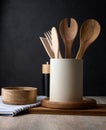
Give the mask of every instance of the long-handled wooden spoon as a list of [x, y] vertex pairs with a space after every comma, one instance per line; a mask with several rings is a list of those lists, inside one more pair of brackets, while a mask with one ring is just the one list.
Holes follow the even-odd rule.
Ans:
[[97, 20], [93, 19], [89, 19], [85, 21], [82, 25], [80, 29], [80, 46], [76, 56], [76, 59], [80, 59], [78, 60], [82, 59], [83, 56], [86, 50], [97, 38], [99, 34], [101, 29], [100, 25]]
[[65, 58], [71, 58], [71, 49], [76, 36], [78, 31], [78, 26], [77, 22], [74, 18], [70, 18], [69, 25], [68, 24], [68, 18], [64, 18], [64, 19], [60, 21], [59, 29], [61, 37], [65, 45]]

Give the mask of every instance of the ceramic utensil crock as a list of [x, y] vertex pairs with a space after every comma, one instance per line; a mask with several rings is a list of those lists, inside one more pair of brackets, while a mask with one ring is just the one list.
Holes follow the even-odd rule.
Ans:
[[81, 101], [83, 97], [83, 60], [69, 59], [50, 59], [50, 101], [60, 102]]

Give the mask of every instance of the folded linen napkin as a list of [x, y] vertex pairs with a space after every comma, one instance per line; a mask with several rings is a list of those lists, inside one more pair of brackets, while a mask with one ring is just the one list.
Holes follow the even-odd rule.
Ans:
[[41, 100], [48, 97], [44, 96], [37, 96], [37, 100], [34, 104], [20, 105], [8, 105], [3, 103], [2, 100], [2, 96], [0, 96], [0, 117], [1, 115], [4, 116], [15, 116], [21, 112], [33, 107], [39, 106], [41, 104]]

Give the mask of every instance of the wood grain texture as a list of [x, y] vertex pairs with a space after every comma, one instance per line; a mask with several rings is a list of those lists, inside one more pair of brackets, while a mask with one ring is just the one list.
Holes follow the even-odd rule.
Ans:
[[[14, 117], [6, 117], [0, 116], [0, 130], [51, 130], [52, 127], [52, 130], [106, 130], [106, 116], [87, 116], [69, 115], [60, 115], [42, 114], [25, 114], [27, 115], [22, 115]], [[106, 97], [90, 97], [97, 100], [97, 103], [106, 104]]]
[[83, 98], [82, 100], [78, 102], [79, 101], [75, 102], [72, 101], [68, 102], [55, 102], [51, 101], [48, 99], [46, 99], [42, 100], [42, 106], [45, 107], [50, 108], [65, 109], [82, 109], [86, 108], [84, 109], [91, 108], [95, 108], [96, 106], [96, 100], [91, 98]]
[[66, 115], [82, 115], [97, 116], [106, 116], [106, 97], [100, 97], [102, 98], [96, 97], [92, 97], [94, 98], [89, 97], [88, 99], [92, 99], [96, 100], [97, 104], [96, 107], [92, 108], [87, 108], [89, 109], [85, 108], [87, 109], [67, 109], [69, 110], [65, 109], [58, 109], [54, 108], [52, 109], [53, 108], [42, 107], [38, 107], [29, 109], [29, 113], [36, 114], [51, 114]]
[[52, 42], [52, 46], [55, 57], [55, 58], [59, 58], [59, 40], [57, 31], [56, 27], [52, 27], [51, 32]]
[[[73, 18], [70, 18], [68, 22], [68, 18], [65, 18], [61, 20], [60, 23], [59, 28], [60, 34], [65, 46], [65, 58], [71, 58], [72, 52], [72, 46], [76, 37], [78, 30], [78, 25], [77, 21]], [[69, 26], [68, 24], [69, 21]]]
[[82, 59], [84, 54], [87, 49], [97, 38], [100, 33], [101, 28], [100, 25], [97, 20], [93, 19], [87, 19], [82, 25], [80, 29], [80, 46], [76, 56], [76, 59], [80, 59], [78, 60]]
[[2, 98], [4, 103], [6, 104], [19, 105], [28, 104], [35, 103], [35, 102], [37, 95], [37, 88], [33, 87], [25, 87], [19, 86], [21, 87], [6, 87], [2, 88]]
[[40, 37], [41, 42], [47, 53], [50, 58], [54, 58], [54, 53], [51, 48], [46, 38], [44, 37]]
[[56, 109], [55, 107], [55, 109], [43, 107], [39, 107], [30, 109], [29, 112], [31, 114], [51, 114], [66, 115], [82, 115], [97, 116], [106, 116], [106, 104], [101, 104], [103, 105], [100, 104], [95, 107], [97, 108], [87, 109], [66, 109], [68, 110], [64, 109]]
[[50, 64], [46, 63], [47, 64], [42, 64], [42, 74], [50, 74]]

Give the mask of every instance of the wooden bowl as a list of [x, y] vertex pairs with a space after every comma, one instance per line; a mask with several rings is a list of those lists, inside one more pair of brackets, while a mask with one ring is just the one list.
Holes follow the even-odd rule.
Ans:
[[31, 104], [36, 102], [37, 92], [37, 88], [31, 87], [23, 87], [19, 86], [21, 87], [6, 87], [2, 88], [1, 95], [2, 93], [2, 101], [6, 104], [16, 105], [20, 105]]

